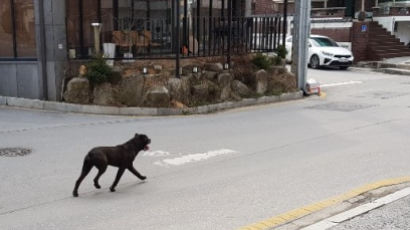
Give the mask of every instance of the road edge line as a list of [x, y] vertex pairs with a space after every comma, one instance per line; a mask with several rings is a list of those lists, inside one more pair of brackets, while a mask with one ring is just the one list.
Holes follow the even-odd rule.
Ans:
[[271, 218], [269, 218], [253, 224], [239, 228], [239, 230], [261, 230], [270, 229], [298, 219], [329, 207], [338, 204], [362, 194], [379, 188], [384, 187], [410, 182], [410, 176], [405, 176], [407, 177], [402, 177], [382, 180], [380, 181], [362, 186], [340, 195], [335, 196], [325, 200], [321, 201], [296, 209], [290, 211]]
[[410, 195], [410, 186], [401, 190], [395, 192], [391, 194], [380, 198], [374, 201], [370, 202], [349, 210], [333, 216], [306, 227], [302, 228], [302, 230], [325, 230], [340, 224], [346, 221], [378, 208], [390, 203], [394, 202], [409, 195]]

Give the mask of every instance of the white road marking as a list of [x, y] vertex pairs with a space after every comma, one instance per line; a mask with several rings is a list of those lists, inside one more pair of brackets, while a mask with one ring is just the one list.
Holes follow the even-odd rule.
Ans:
[[158, 157], [169, 156], [170, 154], [170, 153], [165, 151], [159, 150], [155, 151], [147, 151], [143, 153], [143, 156], [154, 157]]
[[350, 85], [357, 84], [361, 84], [364, 82], [360, 81], [347, 81], [347, 82], [331, 83], [325, 84], [321, 84], [321, 86], [320, 84], [321, 88], [334, 87], [341, 86]]
[[228, 149], [221, 149], [219, 150], [210, 151], [203, 153], [199, 153], [184, 155], [180, 157], [163, 159], [163, 160], [155, 162], [154, 164], [156, 165], [163, 166], [178, 166], [190, 163], [197, 162], [209, 159], [215, 157], [223, 155], [239, 153], [237, 151]]
[[335, 226], [343, 222], [370, 211], [382, 206], [400, 199], [410, 195], [410, 187], [386, 196], [369, 203], [360, 206], [339, 214], [331, 217], [309, 226], [302, 229], [303, 230], [325, 230]]

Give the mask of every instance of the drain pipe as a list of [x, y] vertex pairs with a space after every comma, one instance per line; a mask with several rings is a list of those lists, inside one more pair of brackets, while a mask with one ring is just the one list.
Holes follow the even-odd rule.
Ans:
[[38, 4], [39, 10], [38, 9], [39, 17], [39, 45], [38, 43], [39, 49], [39, 59], [41, 67], [42, 86], [43, 96], [43, 100], [48, 100], [48, 86], [47, 67], [46, 46], [45, 28], [44, 9], [44, 0], [38, 0]]

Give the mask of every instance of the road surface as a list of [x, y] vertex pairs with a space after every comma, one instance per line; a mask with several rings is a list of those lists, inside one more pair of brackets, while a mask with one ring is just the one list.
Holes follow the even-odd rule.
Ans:
[[[121, 117], [72, 114], [16, 109], [4, 107], [0, 108], [0, 148], [17, 147], [31, 148], [33, 152], [25, 157], [0, 157], [0, 217], [1, 229], [71, 229], [121, 229], [168, 230], [235, 229], [329, 197], [343, 193], [359, 186], [383, 179], [410, 175], [410, 140], [410, 78], [363, 71], [311, 70], [308, 75], [324, 83], [323, 97], [312, 96], [303, 100], [238, 109], [210, 115], [165, 117]], [[132, 137], [135, 133], [145, 133], [152, 139], [151, 150], [140, 154], [133, 165], [148, 178], [144, 184], [129, 172], [125, 172], [115, 194], [108, 191], [117, 170], [110, 167], [100, 180], [101, 190], [94, 189], [92, 179], [97, 171], [93, 170], [80, 187], [80, 198], [73, 198], [71, 194], [75, 181], [80, 173], [83, 158], [88, 150], [95, 146], [120, 144]]]

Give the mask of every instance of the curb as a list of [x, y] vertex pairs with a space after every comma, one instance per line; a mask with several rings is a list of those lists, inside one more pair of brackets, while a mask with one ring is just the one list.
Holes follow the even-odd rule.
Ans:
[[369, 68], [377, 72], [385, 73], [387, 74], [406, 75], [410, 75], [410, 64], [399, 64], [389, 63], [381, 61], [372, 61], [370, 62], [360, 62], [355, 66], [358, 67], [365, 68]]
[[328, 199], [293, 210], [271, 218], [241, 228], [238, 230], [262, 230], [275, 228], [284, 225], [301, 218], [317, 212], [334, 205], [339, 204], [345, 201], [358, 196], [367, 192], [380, 188], [410, 182], [410, 176], [404, 177], [384, 180], [374, 183], [370, 184], [354, 189], [349, 192]]
[[182, 109], [174, 108], [156, 108], [134, 107], [119, 107], [109, 106], [87, 105], [71, 104], [62, 102], [46, 101], [35, 99], [30, 99], [2, 96], [0, 96], [0, 105], [13, 107], [42, 110], [64, 112], [109, 115], [136, 116], [161, 116], [205, 114], [242, 107], [288, 101], [295, 100], [304, 98], [302, 90], [297, 92], [287, 93], [277, 96], [265, 96], [258, 98], [247, 98], [237, 102], [226, 102]]
[[391, 203], [407, 196], [410, 195], [410, 187], [401, 190], [373, 201], [352, 209], [326, 219], [309, 226], [303, 228], [300, 230], [325, 230], [333, 227], [351, 219], [383, 206]]
[[374, 71], [388, 74], [401, 75], [403, 75], [410, 76], [410, 70], [405, 69], [393, 68], [383, 68], [379, 69], [374, 69]]

